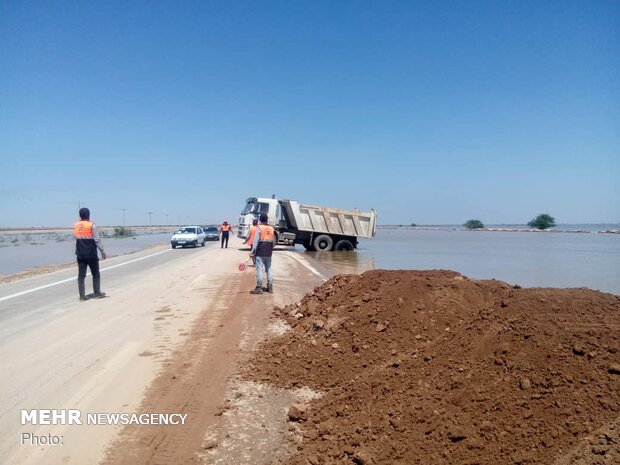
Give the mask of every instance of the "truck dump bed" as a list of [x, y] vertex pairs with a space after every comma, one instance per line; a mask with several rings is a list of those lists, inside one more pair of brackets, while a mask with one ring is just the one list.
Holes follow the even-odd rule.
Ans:
[[284, 199], [281, 203], [292, 226], [302, 231], [306, 231], [316, 233], [325, 233], [346, 236], [352, 236], [366, 238], [374, 237], [376, 230], [376, 213], [374, 209], [369, 212], [362, 212], [358, 210], [350, 211], [330, 208], [299, 204], [298, 202]]

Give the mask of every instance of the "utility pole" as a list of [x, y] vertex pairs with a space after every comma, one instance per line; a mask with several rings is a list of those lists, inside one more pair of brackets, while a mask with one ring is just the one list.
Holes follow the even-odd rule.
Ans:
[[169, 226], [169, 219], [168, 221], [169, 214], [167, 213], [165, 214], [166, 218], [166, 225]]
[[123, 213], [123, 227], [127, 226], [126, 225], [125, 220], [126, 220], [125, 215], [125, 213], [127, 209], [125, 208], [121, 208], [121, 209]]
[[149, 231], [151, 228], [152, 223], [151, 220], [151, 216], [153, 212], [149, 211], [148, 213], [149, 217]]

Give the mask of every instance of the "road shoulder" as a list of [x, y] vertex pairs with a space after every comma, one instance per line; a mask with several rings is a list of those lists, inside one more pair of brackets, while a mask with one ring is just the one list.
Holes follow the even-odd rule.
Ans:
[[257, 463], [273, 459], [275, 449], [280, 455], [289, 452], [283, 445], [285, 434], [285, 408], [292, 402], [290, 393], [272, 391], [266, 392], [263, 386], [244, 383], [237, 377], [238, 370], [259, 342], [284, 329], [271, 319], [273, 306], [283, 306], [294, 302], [323, 281], [303, 265], [304, 258], [292, 257], [293, 253], [282, 250], [274, 254], [275, 294], [250, 295], [248, 291], [254, 287], [254, 267], [221, 283], [208, 306], [195, 321], [187, 339], [166, 361], [162, 370], [150, 386], [138, 410], [153, 412], [180, 412], [189, 414], [185, 425], [167, 426], [130, 426], [125, 428], [109, 446], [104, 464], [130, 464], [187, 463], [204, 460], [214, 463]]

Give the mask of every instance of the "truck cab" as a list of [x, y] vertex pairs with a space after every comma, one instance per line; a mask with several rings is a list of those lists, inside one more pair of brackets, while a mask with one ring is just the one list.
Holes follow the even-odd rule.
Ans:
[[237, 232], [238, 237], [246, 240], [249, 236], [249, 231], [254, 219], [259, 220], [260, 213], [266, 213], [268, 216], [268, 223], [276, 229], [282, 218], [282, 212], [281, 207], [277, 199], [269, 198], [263, 198], [251, 197], [246, 200], [246, 202], [240, 217]]

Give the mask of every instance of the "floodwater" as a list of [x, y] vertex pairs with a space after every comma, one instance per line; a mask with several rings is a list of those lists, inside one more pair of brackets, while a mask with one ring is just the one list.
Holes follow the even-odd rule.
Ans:
[[[41, 266], [71, 263], [75, 261], [75, 240], [72, 233], [37, 232], [16, 234], [6, 233], [0, 234], [0, 275], [5, 275]], [[109, 257], [137, 251], [156, 244], [163, 244], [168, 242], [171, 236], [171, 231], [154, 231], [150, 233], [145, 233], [130, 237], [116, 238], [110, 238], [102, 237], [103, 246]]]
[[[591, 233], [587, 234], [470, 231], [455, 229], [441, 230], [379, 229], [375, 238], [361, 241], [357, 252], [306, 252], [298, 246], [298, 252], [314, 257], [328, 274], [343, 273], [359, 273], [373, 269], [442, 269], [453, 270], [475, 279], [495, 279], [530, 287], [586, 287], [620, 295], [620, 235]], [[9, 274], [39, 266], [73, 263], [75, 242], [70, 233], [24, 233], [18, 235], [0, 234], [0, 275]], [[103, 238], [104, 247], [109, 256], [138, 251], [151, 245], [168, 243], [171, 231], [153, 231], [128, 238]], [[620, 229], [620, 225], [606, 225], [598, 226], [571, 225], [570, 229]]]
[[420, 270], [439, 269], [454, 270], [474, 279], [496, 279], [529, 287], [586, 287], [620, 295], [620, 235], [591, 233], [587, 234], [557, 233], [499, 232], [452, 230], [428, 230], [379, 229], [375, 238], [361, 241], [357, 252], [333, 252], [329, 253], [307, 252], [327, 268], [337, 273], [358, 273], [373, 269], [415, 269]]

